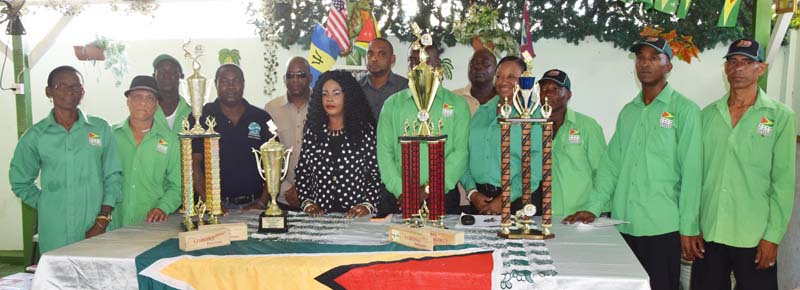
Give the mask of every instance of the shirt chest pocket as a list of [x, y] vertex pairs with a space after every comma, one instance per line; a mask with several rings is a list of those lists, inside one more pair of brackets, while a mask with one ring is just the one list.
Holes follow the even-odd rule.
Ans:
[[744, 141], [748, 143], [748, 146], [739, 146], [740, 153], [739, 151], [737, 155], [742, 156], [746, 164], [755, 168], [766, 170], [769, 170], [772, 160], [774, 142], [775, 140], [773, 135], [763, 135], [753, 130]]

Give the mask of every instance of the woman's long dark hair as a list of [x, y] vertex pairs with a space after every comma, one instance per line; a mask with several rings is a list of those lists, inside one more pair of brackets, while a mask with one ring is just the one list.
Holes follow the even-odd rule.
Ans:
[[328, 117], [322, 103], [322, 93], [323, 85], [329, 80], [334, 80], [341, 86], [344, 96], [343, 108], [344, 118], [344, 133], [350, 140], [361, 141], [364, 137], [369, 132], [368, 127], [375, 128], [376, 122], [369, 106], [365, 95], [361, 87], [350, 72], [339, 70], [334, 70], [323, 73], [317, 80], [310, 99], [308, 115], [305, 129], [310, 130], [315, 134], [322, 135], [328, 124]]

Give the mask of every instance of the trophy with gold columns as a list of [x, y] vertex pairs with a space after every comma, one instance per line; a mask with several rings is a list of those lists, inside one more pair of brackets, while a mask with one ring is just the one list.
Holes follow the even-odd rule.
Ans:
[[[201, 65], [198, 59], [203, 55], [203, 47], [199, 45], [194, 45], [193, 52], [189, 47], [191, 43], [187, 41], [182, 47], [186, 58], [192, 61], [193, 72], [186, 80], [181, 82], [182, 94], [190, 97], [189, 101], [195, 122], [191, 129], [188, 119], [181, 120], [183, 129], [178, 135], [181, 141], [181, 161], [183, 212], [184, 210], [184, 227], [188, 230], [194, 229], [198, 225], [206, 223], [214, 224], [218, 223], [218, 217], [222, 215], [219, 158], [219, 146], [220, 134], [214, 131], [216, 123], [213, 117], [209, 116], [204, 123], [208, 129], [203, 129], [200, 122], [203, 106], [210, 93], [210, 82], [200, 73]], [[192, 163], [192, 142], [196, 139], [201, 139], [203, 143], [205, 192], [201, 193], [201, 198], [205, 206], [200, 207], [194, 206], [194, 183]], [[198, 212], [199, 210], [208, 211], [208, 221], [202, 220], [203, 213]], [[199, 217], [197, 222], [192, 221], [194, 216]]]

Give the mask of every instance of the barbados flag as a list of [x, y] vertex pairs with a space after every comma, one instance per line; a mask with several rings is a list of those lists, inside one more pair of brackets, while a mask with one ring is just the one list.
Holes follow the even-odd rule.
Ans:
[[317, 24], [313, 30], [309, 54], [307, 59], [311, 66], [311, 73], [313, 77], [312, 81], [310, 85], [313, 87], [319, 75], [331, 69], [335, 63], [340, 51], [339, 47], [335, 40], [325, 35], [325, 30], [321, 25]]

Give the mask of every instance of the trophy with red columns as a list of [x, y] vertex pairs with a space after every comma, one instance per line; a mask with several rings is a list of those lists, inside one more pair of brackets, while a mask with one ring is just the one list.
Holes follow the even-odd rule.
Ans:
[[[445, 173], [444, 150], [447, 136], [441, 134], [442, 123], [441, 119], [436, 122], [431, 120], [430, 113], [437, 91], [441, 83], [443, 71], [440, 67], [433, 67], [427, 64], [428, 56], [425, 49], [432, 44], [431, 34], [423, 34], [415, 22], [412, 26], [413, 32], [417, 37], [416, 41], [412, 43], [412, 49], [419, 52], [420, 63], [411, 69], [408, 74], [409, 88], [418, 111], [417, 118], [410, 124], [406, 119], [404, 135], [398, 138], [401, 145], [402, 171], [402, 191], [401, 208], [404, 222], [412, 226], [418, 227], [428, 224], [438, 227], [444, 227], [443, 221], [445, 213], [444, 204], [445, 187], [444, 182]], [[428, 148], [428, 183], [423, 185], [420, 182], [420, 143], [425, 143]]]

